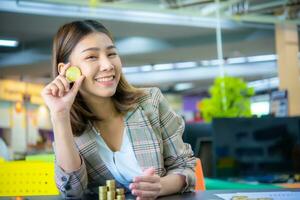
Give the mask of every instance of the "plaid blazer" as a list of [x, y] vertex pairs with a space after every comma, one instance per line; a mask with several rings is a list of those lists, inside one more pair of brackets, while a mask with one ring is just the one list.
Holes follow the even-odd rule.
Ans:
[[[126, 131], [132, 144], [133, 150], [139, 165], [141, 166], [142, 170], [150, 167], [154, 167], [157, 174], [162, 177], [171, 174], [180, 174], [186, 176], [186, 186], [181, 192], [191, 191], [195, 188], [195, 182], [194, 169], [196, 160], [189, 144], [185, 144], [182, 139], [182, 135], [184, 130], [184, 120], [172, 110], [158, 88], [145, 88], [146, 95], [140, 98], [135, 109], [127, 113], [124, 120]], [[114, 179], [109, 170], [101, 159], [101, 155], [97, 148], [95, 138], [96, 134], [92, 128], [88, 128], [80, 137], [74, 137], [75, 142], [81, 156], [82, 164], [79, 169], [71, 173], [67, 173], [55, 163], [55, 177], [57, 186], [64, 198], [81, 197], [84, 193], [93, 192], [97, 192], [98, 186], [105, 185], [105, 181], [109, 179]], [[122, 187], [118, 182], [116, 187]]]

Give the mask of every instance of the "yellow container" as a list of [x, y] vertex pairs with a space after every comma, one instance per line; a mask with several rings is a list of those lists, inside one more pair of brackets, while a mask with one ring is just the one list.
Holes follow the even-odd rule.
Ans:
[[12, 161], [10, 162], [0, 162], [0, 196], [30, 196], [53, 195], [58, 195], [59, 193], [54, 180], [54, 163], [47, 162], [31, 161]]

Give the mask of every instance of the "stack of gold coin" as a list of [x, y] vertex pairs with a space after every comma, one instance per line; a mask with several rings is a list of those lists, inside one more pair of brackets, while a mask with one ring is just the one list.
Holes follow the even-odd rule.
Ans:
[[116, 187], [116, 185], [115, 180], [107, 180], [106, 183], [107, 188], [108, 186], [108, 191], [115, 191]]
[[115, 180], [107, 180], [106, 183], [106, 185], [108, 189], [107, 196], [107, 200], [115, 200], [116, 194], [116, 185]]
[[118, 188], [116, 189], [116, 193], [117, 197], [116, 195], [117, 198], [115, 199], [120, 200], [125, 200], [125, 192], [123, 188]]
[[107, 200], [107, 186], [100, 186], [99, 189], [99, 200]]
[[99, 189], [99, 200], [125, 200], [125, 192], [124, 188], [117, 188], [116, 190], [116, 184], [115, 180], [107, 180], [106, 182], [106, 186], [100, 186]]
[[115, 200], [115, 191], [107, 191], [107, 200]]

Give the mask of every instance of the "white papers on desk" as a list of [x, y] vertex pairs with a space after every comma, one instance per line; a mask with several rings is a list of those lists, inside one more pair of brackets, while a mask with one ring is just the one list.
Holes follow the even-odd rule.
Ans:
[[278, 191], [274, 192], [244, 192], [232, 193], [214, 194], [216, 195], [224, 200], [230, 200], [233, 198], [231, 197], [240, 196], [247, 196], [247, 197], [252, 199], [261, 198], [272, 198], [272, 200], [300, 200], [300, 191]]

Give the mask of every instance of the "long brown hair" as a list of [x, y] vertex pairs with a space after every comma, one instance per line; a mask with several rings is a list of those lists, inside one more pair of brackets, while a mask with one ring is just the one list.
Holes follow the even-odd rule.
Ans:
[[[113, 37], [111, 33], [100, 23], [96, 21], [92, 20], [87, 20], [83, 21], [76, 21], [66, 24], [59, 28], [57, 33], [54, 38], [53, 45], [53, 59], [52, 57], [53, 73], [55, 78], [58, 74], [58, 65], [60, 62], [67, 63], [70, 55], [72, 51], [80, 40], [87, 35], [96, 32], [100, 32], [106, 34], [113, 41]], [[137, 101], [139, 97], [143, 96], [143, 91], [139, 89], [134, 87], [128, 83], [123, 74], [121, 72], [120, 80], [117, 87], [116, 92], [112, 97], [113, 102], [115, 107], [119, 113], [124, 114], [133, 109], [136, 105]], [[79, 92], [78, 92], [70, 111], [71, 115], [71, 123], [73, 135], [80, 136], [88, 126], [89, 122], [100, 120], [92, 112], [85, 103], [85, 102]]]

